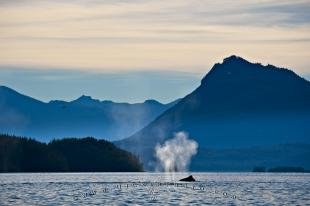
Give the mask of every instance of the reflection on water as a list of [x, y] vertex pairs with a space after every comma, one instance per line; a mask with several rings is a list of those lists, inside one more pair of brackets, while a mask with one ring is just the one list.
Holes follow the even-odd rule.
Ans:
[[177, 205], [200, 205], [204, 204], [215, 205], [247, 205], [251, 204], [258, 205], [303, 205], [310, 204], [310, 174], [277, 174], [235, 173], [192, 173], [198, 182], [188, 183], [178, 182], [177, 180], [188, 175], [188, 173], [177, 173], [173, 174], [157, 173], [16, 173], [14, 174], [0, 174], [0, 205], [104, 205], [144, 205], [147, 203], [162, 205], [170, 204]]

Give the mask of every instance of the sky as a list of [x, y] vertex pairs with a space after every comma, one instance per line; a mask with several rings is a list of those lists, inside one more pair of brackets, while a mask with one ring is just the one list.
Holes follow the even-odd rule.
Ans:
[[72, 100], [83, 94], [90, 95], [98, 99], [107, 99], [119, 102], [139, 102], [152, 98], [166, 103], [187, 94], [199, 85], [201, 79], [214, 64], [233, 54], [240, 56], [250, 61], [274, 65], [291, 69], [300, 75], [310, 79], [309, 61], [310, 57], [310, 0], [279, 1], [275, 0], [224, 0], [220, 1], [208, 0], [101, 0], [0, 0], [0, 84], [9, 86], [23, 93], [45, 101], [56, 99]]

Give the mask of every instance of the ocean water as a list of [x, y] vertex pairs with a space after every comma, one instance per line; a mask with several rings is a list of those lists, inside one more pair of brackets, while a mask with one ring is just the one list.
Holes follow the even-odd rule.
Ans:
[[181, 178], [186, 177], [190, 173], [148, 173], [143, 173], [6, 173], [0, 174], [0, 205], [93, 205], [147, 205], [151, 204], [156, 205], [310, 205], [310, 174], [290, 173], [191, 173], [197, 181], [192, 183], [184, 183], [177, 181]]

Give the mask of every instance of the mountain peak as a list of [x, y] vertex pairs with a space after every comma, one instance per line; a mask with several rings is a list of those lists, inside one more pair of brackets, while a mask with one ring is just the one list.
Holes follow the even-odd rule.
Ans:
[[208, 74], [202, 79], [201, 84], [204, 85], [211, 81], [218, 81], [222, 82], [224, 80], [228, 80], [243, 81], [241, 80], [249, 81], [249, 79], [253, 80], [274, 78], [277, 80], [283, 76], [290, 75], [291, 77], [295, 77], [299, 76], [289, 69], [281, 68], [269, 64], [265, 66], [259, 63], [253, 63], [246, 60], [241, 57], [234, 55], [232, 55], [224, 59], [222, 63], [216, 63], [212, 68]]
[[231, 55], [231, 56], [224, 58], [224, 61], [236, 60], [240, 58], [242, 58], [236, 55]]
[[83, 95], [81, 96], [75, 100], [71, 101], [74, 103], [82, 104], [86, 104], [99, 103], [100, 101], [96, 99], [94, 99], [90, 96]]
[[86, 100], [93, 100], [93, 98], [91, 96], [83, 95], [81, 96], [77, 99], [78, 101], [83, 100], [83, 101]]
[[153, 99], [147, 99], [149, 100], [145, 100], [144, 103], [149, 104], [161, 104], [161, 103]]
[[208, 79], [218, 79], [222, 77], [224, 77], [226, 78], [231, 76], [231, 74], [240, 73], [238, 74], [245, 73], [246, 73], [246, 70], [248, 70], [249, 66], [251, 63], [241, 57], [235, 55], [231, 55], [231, 56], [224, 58], [222, 63], [216, 63], [206, 75], [203, 79], [202, 78], [201, 84], [206, 84]]
[[223, 64], [238, 63], [249, 63], [248, 61], [239, 56], [233, 55], [230, 56], [225, 58], [224, 57]]

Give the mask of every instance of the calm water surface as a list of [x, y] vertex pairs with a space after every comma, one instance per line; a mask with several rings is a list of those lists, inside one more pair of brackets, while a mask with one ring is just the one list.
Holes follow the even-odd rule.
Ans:
[[159, 205], [268, 205], [310, 205], [310, 174], [279, 174], [239, 173], [191, 173], [199, 181], [192, 183], [182, 183], [177, 180], [186, 176], [190, 173], [178, 173], [174, 174], [156, 173], [10, 173], [0, 174], [0, 205], [114, 205], [144, 205], [148, 204]]

